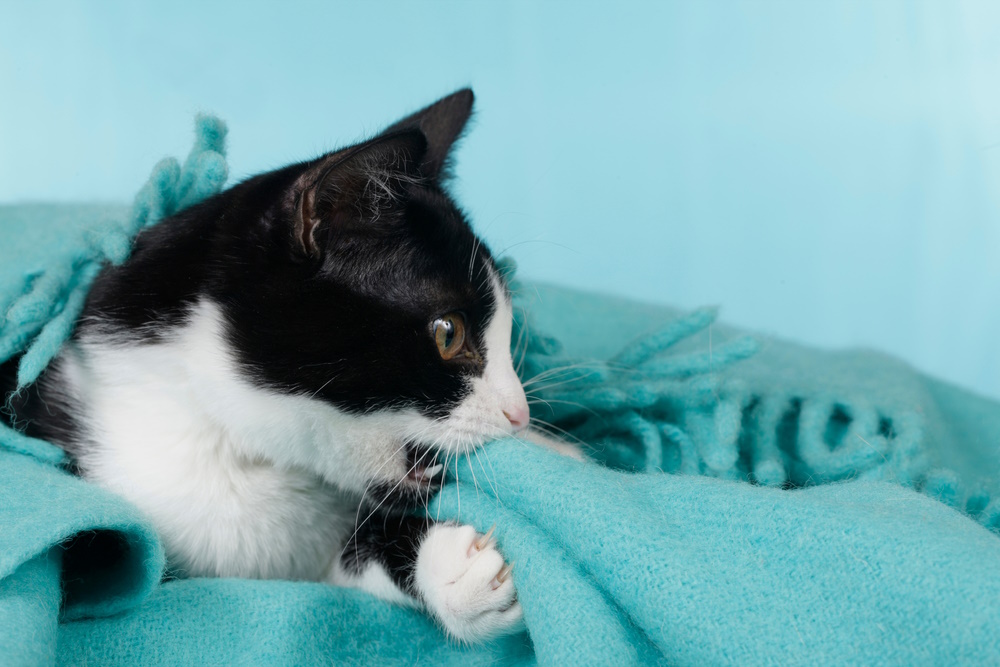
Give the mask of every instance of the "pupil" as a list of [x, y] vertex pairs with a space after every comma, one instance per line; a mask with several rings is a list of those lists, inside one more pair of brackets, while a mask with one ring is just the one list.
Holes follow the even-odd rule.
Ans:
[[450, 347], [454, 339], [454, 326], [452, 322], [447, 320], [442, 323], [445, 329], [445, 335], [444, 339], [446, 348]]

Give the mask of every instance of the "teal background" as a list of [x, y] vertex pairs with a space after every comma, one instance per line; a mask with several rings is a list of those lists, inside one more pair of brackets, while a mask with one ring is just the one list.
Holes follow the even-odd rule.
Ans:
[[684, 306], [717, 303], [729, 322], [824, 346], [867, 345], [890, 351], [933, 373], [1000, 398], [1000, 68], [1000, 2], [701, 2], [697, 3], [475, 2], [266, 3], [0, 2], [0, 202], [130, 199], [160, 156], [184, 154], [191, 142], [192, 114], [204, 110], [220, 114], [231, 125], [231, 162], [236, 179], [368, 136], [400, 115], [460, 86], [472, 84], [478, 97], [476, 124], [458, 153], [457, 194], [494, 250], [512, 253], [530, 277]]

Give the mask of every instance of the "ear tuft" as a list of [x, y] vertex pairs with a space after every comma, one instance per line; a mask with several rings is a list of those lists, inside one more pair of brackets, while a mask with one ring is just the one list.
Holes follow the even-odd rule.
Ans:
[[455, 143], [461, 136], [472, 113], [474, 95], [471, 89], [467, 88], [455, 92], [394, 124], [386, 130], [386, 134], [411, 129], [419, 129], [427, 139], [427, 149], [421, 165], [421, 171], [428, 179], [439, 180], [447, 176], [447, 167], [450, 153]]

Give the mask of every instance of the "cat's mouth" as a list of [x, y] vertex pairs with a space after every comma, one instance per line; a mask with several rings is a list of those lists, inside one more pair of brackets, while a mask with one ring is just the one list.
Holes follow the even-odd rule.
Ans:
[[445, 466], [437, 461], [438, 451], [412, 441], [405, 444], [407, 472], [405, 478], [410, 483], [421, 487], [440, 486], [444, 477], [443, 471]]

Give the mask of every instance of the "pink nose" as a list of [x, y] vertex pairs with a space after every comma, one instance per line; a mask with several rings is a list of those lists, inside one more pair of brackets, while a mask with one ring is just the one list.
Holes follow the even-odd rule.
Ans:
[[515, 430], [521, 430], [528, 426], [530, 417], [527, 405], [504, 409], [503, 413]]

